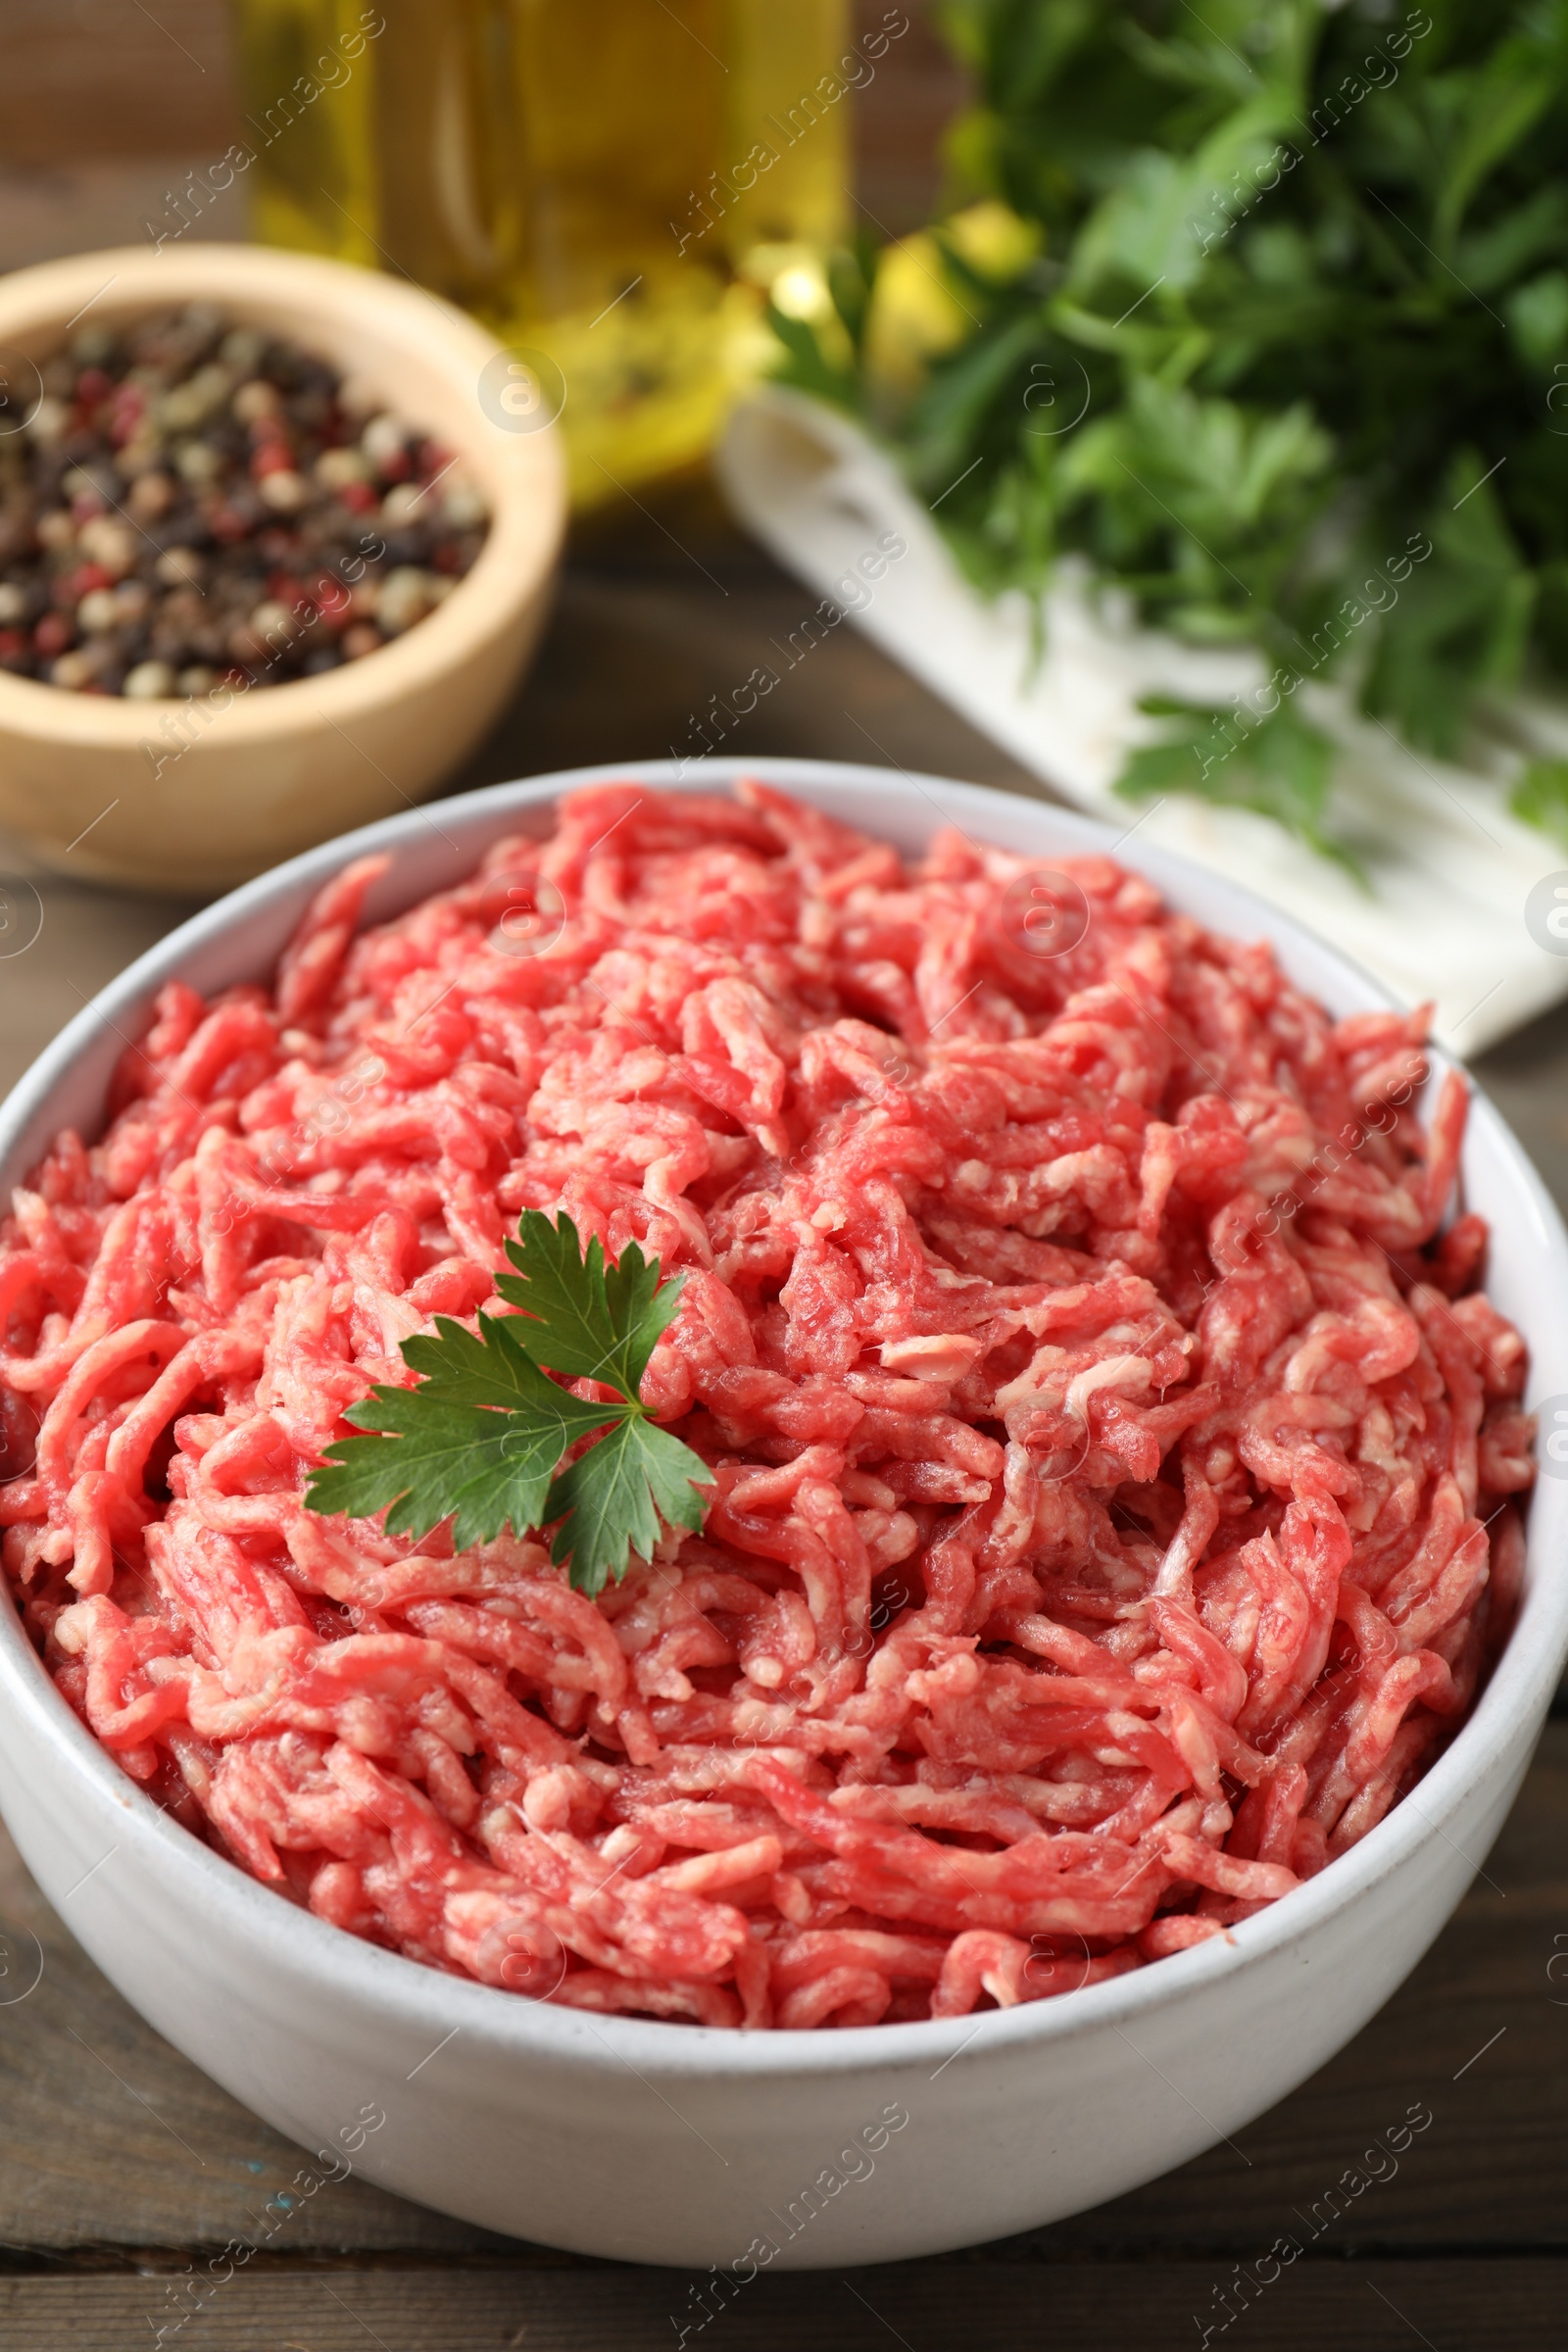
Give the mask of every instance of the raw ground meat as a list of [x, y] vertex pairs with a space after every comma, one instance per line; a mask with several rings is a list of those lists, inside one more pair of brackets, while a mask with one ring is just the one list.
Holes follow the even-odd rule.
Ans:
[[[149, 1034], [122, 1057], [101, 1145], [60, 1135], [0, 1235], [4, 1564], [56, 1684], [124, 1769], [192, 1832], [320, 1918], [436, 1967], [587, 2010], [782, 2029], [913, 2020], [1058, 1994], [1155, 1960], [1250, 1916], [1365, 1835], [1454, 1733], [1507, 1626], [1523, 1560], [1517, 1495], [1532, 1480], [1522, 1341], [1477, 1289], [1486, 1232], [1474, 1215], [1447, 1224], [1467, 1095], [1450, 1076], [1421, 1127], [1423, 1015], [1331, 1016], [1288, 983], [1268, 948], [1212, 937], [1104, 857], [1039, 864], [944, 830], [918, 864], [757, 783], [730, 801], [612, 785], [569, 795], [549, 843], [504, 841], [470, 879], [356, 937], [369, 858], [321, 891], [269, 987], [165, 988]], [[473, 1316], [523, 1206], [566, 1211], [613, 1254], [633, 1239], [687, 1280], [643, 1396], [713, 1468], [709, 1519], [592, 1601], [528, 1538], [459, 1552], [305, 1508], [304, 1481], [372, 1382], [410, 1380], [398, 1344], [436, 1314]]]

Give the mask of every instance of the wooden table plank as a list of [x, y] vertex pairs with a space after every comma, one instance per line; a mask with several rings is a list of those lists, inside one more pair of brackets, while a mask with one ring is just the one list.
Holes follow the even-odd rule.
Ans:
[[[478, 2352], [508, 2346], [538, 2352], [669, 2352], [680, 2345], [749, 2352], [864, 2352], [898, 2342], [908, 2352], [950, 2352], [958, 2343], [998, 2352], [1096, 2352], [1136, 2343], [1145, 2352], [1195, 2352], [1207, 2323], [1219, 2343], [1226, 2271], [1206, 2262], [1061, 2265], [1049, 2273], [996, 2263], [758, 2278], [715, 2314], [689, 2274], [616, 2268], [433, 2276], [427, 2271], [239, 2273], [163, 2343], [185, 2352]], [[1555, 2352], [1561, 2340], [1560, 2265], [1525, 2256], [1494, 2263], [1297, 2262], [1250, 2302], [1236, 2341], [1285, 2352], [1407, 2352], [1419, 2340], [1433, 2352]], [[0, 2335], [11, 2352], [122, 2352], [151, 2345], [179, 2310], [170, 2281], [153, 2277], [0, 2280]]]
[[[145, 156], [192, 147], [191, 164], [215, 162], [240, 130], [239, 109], [231, 78], [230, 11], [220, 0], [8, 0], [0, 15], [0, 150], [12, 166], [36, 169], [96, 157]], [[142, 233], [139, 219], [117, 241], [131, 241]]]

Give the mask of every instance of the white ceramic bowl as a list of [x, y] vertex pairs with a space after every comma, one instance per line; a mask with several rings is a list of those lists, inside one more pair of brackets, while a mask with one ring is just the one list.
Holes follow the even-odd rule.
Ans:
[[[1054, 2000], [949, 2022], [751, 2035], [557, 2009], [431, 1971], [338, 1932], [261, 1886], [175, 1826], [108, 1759], [51, 1685], [10, 1609], [0, 1610], [0, 1782], [7, 1820], [41, 1887], [95, 1961], [146, 2018], [235, 2096], [307, 2148], [340, 2150], [384, 2187], [499, 2230], [592, 2254], [677, 2265], [840, 2266], [924, 2254], [1038, 2225], [1123, 2192], [1243, 2128], [1348, 2042], [1411, 1969], [1453, 1909], [1502, 1823], [1530, 1758], [1568, 1644], [1567, 1482], [1545, 1479], [1533, 1506], [1528, 1589], [1520, 1623], [1473, 1717], [1417, 1789], [1343, 1859], [1232, 1933], [1126, 1977]], [[652, 762], [511, 784], [388, 820], [297, 858], [196, 916], [106, 989], [32, 1068], [0, 1119], [0, 1160], [14, 1183], [64, 1122], [96, 1131], [111, 1064], [172, 974], [205, 991], [266, 973], [310, 894], [351, 856], [375, 847], [395, 855], [368, 906], [380, 918], [455, 878], [504, 830], [543, 826], [562, 786], [626, 775], [679, 789], [675, 768]], [[1534, 1396], [1568, 1392], [1568, 1241], [1521, 1150], [1484, 1100], [1476, 1102], [1463, 1162], [1466, 1200], [1493, 1221], [1490, 1292], [1531, 1341]], [[757, 764], [781, 785], [912, 850], [948, 815], [978, 836], [1047, 857], [1111, 847], [1106, 829], [1054, 808], [974, 787], [858, 767], [771, 760]], [[1386, 1003], [1374, 984], [1244, 892], [1130, 839], [1119, 854], [1209, 926], [1274, 941], [1293, 976], [1341, 1013]], [[691, 773], [687, 788], [721, 789], [746, 763], [711, 760]]]

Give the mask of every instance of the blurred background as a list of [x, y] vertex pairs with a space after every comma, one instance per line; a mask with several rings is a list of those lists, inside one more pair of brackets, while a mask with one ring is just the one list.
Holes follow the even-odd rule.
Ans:
[[[545, 642], [513, 705], [446, 790], [594, 761], [695, 752], [700, 715], [789, 641], [817, 599], [734, 525], [704, 456], [734, 387], [762, 354], [761, 304], [780, 277], [820, 267], [801, 226], [809, 215], [823, 239], [859, 215], [896, 236], [927, 220], [941, 188], [940, 139], [965, 89], [926, 0], [892, 10], [879, 0], [611, 0], [590, 9], [547, 9], [534, 0], [6, 0], [0, 11], [0, 272], [97, 248], [272, 236], [434, 281], [527, 346], [568, 350], [572, 336], [620, 334], [612, 365], [567, 404], [577, 509]], [[787, 685], [759, 706], [735, 748], [750, 753], [883, 760], [1035, 788], [1023, 768], [847, 627], [825, 635]], [[45, 867], [24, 840], [0, 828], [0, 888], [16, 899], [18, 935], [38, 940], [0, 987], [0, 1084], [9, 1085], [93, 992], [190, 909], [188, 900], [105, 888]], [[884, 51], [855, 90], [812, 122], [808, 170], [785, 178], [784, 234], [752, 235], [758, 214], [716, 208], [713, 174], [732, 172], [758, 135], [788, 151], [790, 111], [822, 71], [815, 57], [865, 47], [881, 30]], [[532, 188], [531, 237], [521, 234], [522, 70], [532, 76], [555, 180]], [[612, 19], [638, 38], [597, 42], [582, 30]], [[609, 181], [616, 209], [612, 222], [581, 199]], [[658, 164], [651, 186], [622, 165], [631, 149]], [[546, 21], [567, 27], [558, 53], [540, 54]], [[738, 126], [779, 116], [733, 153]], [[713, 226], [679, 253], [680, 231]]]
[[[937, 36], [928, 0], [611, 0], [608, 6], [560, 10], [514, 0], [8, 0], [0, 16], [0, 269], [142, 239], [251, 237], [402, 272], [465, 305], [503, 337], [542, 347], [571, 385], [565, 415], [577, 505], [590, 506], [699, 461], [737, 386], [768, 361], [770, 340], [760, 318], [767, 295], [809, 313], [822, 256], [857, 224], [898, 236], [928, 219], [939, 188], [938, 137], [963, 97], [963, 77]], [[819, 85], [848, 55], [855, 88], [825, 101]], [[776, 160], [747, 171], [760, 144]]]

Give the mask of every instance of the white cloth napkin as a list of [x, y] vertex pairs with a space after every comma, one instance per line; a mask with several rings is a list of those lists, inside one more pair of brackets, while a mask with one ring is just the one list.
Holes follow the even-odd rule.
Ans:
[[[1301, 703], [1342, 747], [1335, 820], [1353, 840], [1371, 879], [1372, 893], [1255, 814], [1174, 796], [1140, 812], [1109, 791], [1129, 746], [1159, 731], [1136, 705], [1154, 690], [1221, 704], [1262, 679], [1252, 654], [1199, 652], [1093, 608], [1078, 577], [1064, 576], [1049, 598], [1044, 661], [1032, 657], [1029, 605], [1020, 592], [988, 603], [964, 580], [938, 530], [888, 458], [846, 416], [789, 388], [767, 386], [737, 410], [718, 454], [719, 480], [741, 523], [822, 598], [835, 598], [884, 650], [1074, 805], [1201, 862], [1272, 900], [1381, 978], [1404, 1003], [1437, 1002], [1436, 1031], [1455, 1051], [1474, 1054], [1568, 994], [1568, 937], [1554, 954], [1526, 925], [1526, 900], [1543, 877], [1568, 869], [1568, 853], [1508, 813], [1508, 786], [1528, 754], [1568, 758], [1568, 703], [1517, 695], [1498, 717], [1485, 772], [1413, 754], [1386, 728], [1359, 715], [1342, 688], [1303, 685]], [[871, 584], [856, 566], [890, 532], [907, 546]]]

